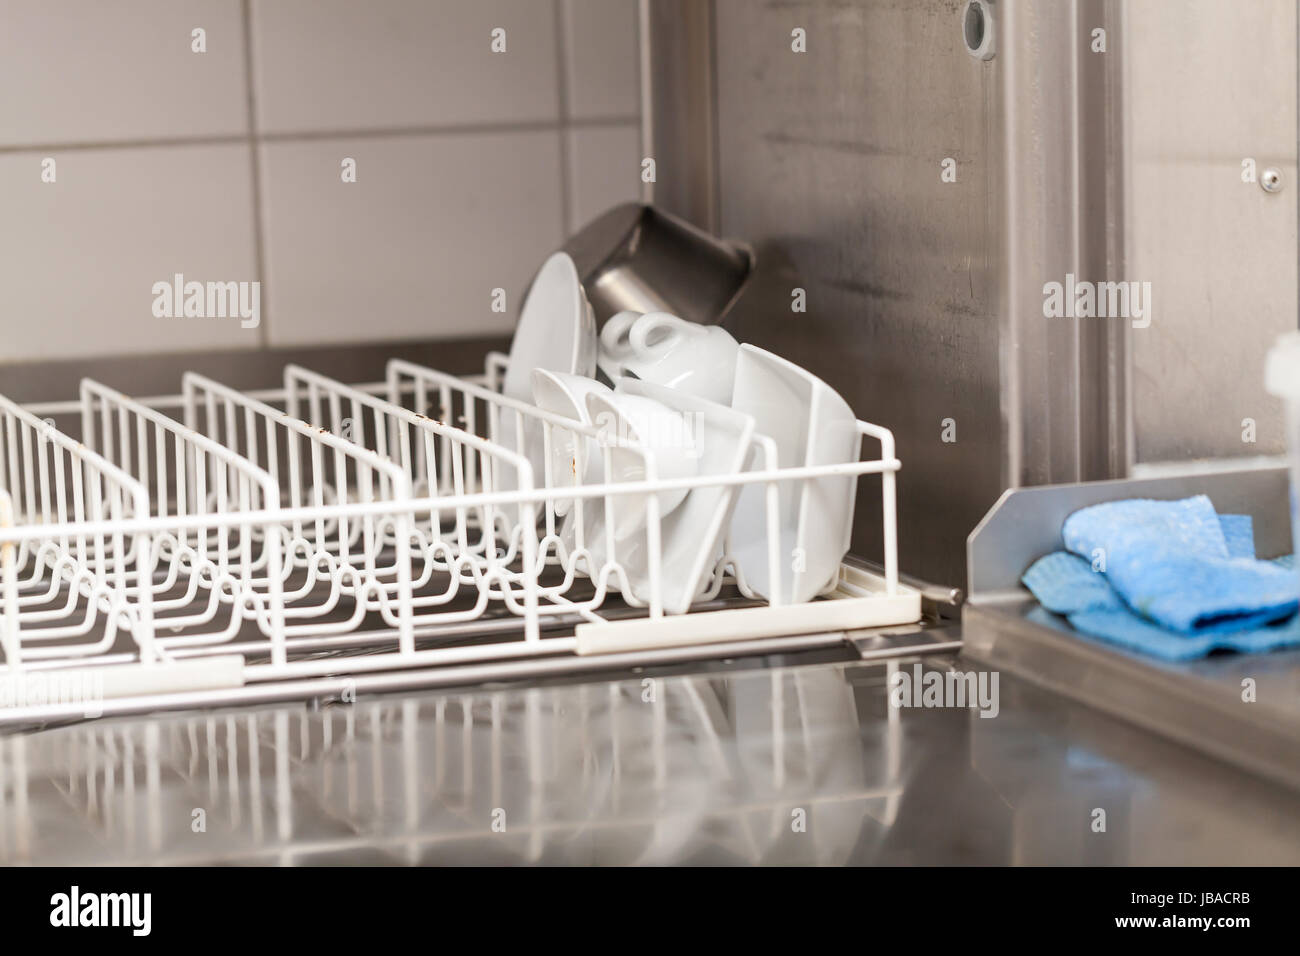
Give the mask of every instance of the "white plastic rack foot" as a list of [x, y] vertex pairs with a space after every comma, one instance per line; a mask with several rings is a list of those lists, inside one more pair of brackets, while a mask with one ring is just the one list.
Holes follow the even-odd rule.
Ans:
[[[0, 722], [96, 715], [119, 700], [154, 709], [335, 693], [350, 680], [381, 688], [398, 673], [408, 685], [499, 679], [517, 673], [521, 661], [609, 654], [660, 659], [673, 650], [904, 623], [920, 618], [920, 594], [897, 581], [894, 437], [885, 429], [859, 421], [858, 430], [880, 453], [849, 464], [777, 468], [769, 439], [754, 435], [750, 471], [671, 480], [655, 479], [654, 455], [643, 448], [644, 481], [598, 484], [561, 483], [551, 472], [551, 448], [560, 440], [576, 451], [574, 475], [584, 475], [586, 448], [611, 453], [597, 430], [504, 397], [497, 389], [505, 358], [493, 353], [484, 375], [464, 379], [394, 359], [385, 382], [351, 386], [293, 365], [285, 369], [283, 389], [245, 393], [189, 372], [178, 395], [139, 400], [87, 379], [77, 400], [24, 407], [0, 398]], [[792, 606], [776, 592], [762, 599], [747, 586], [725, 531], [689, 614], [664, 614], [660, 491], [724, 488], [724, 509], [746, 486], [762, 489], [768, 509], [765, 547], [773, 573], [790, 549], [779, 525], [780, 497], [866, 474], [881, 475], [884, 575], [844, 567], [816, 601]], [[644, 510], [644, 527], [634, 540], [615, 539], [611, 507], [620, 497]], [[529, 460], [547, 462], [538, 475]]]

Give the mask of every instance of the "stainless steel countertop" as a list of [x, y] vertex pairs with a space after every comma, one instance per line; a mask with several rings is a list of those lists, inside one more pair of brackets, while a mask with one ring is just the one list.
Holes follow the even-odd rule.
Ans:
[[[888, 667], [911, 671], [915, 658], [896, 663], [831, 660], [823, 653], [766, 667], [752, 660], [633, 676], [620, 680], [364, 698], [353, 704], [305, 705], [111, 719], [0, 737], [0, 862], [54, 864], [148, 863], [743, 864], [1300, 864], [1300, 796], [1002, 673], [996, 718], [963, 708], [899, 709], [888, 706]], [[926, 657], [925, 668], [974, 667], [961, 659]], [[1106, 810], [1106, 833], [1092, 832], [1095, 808]]]

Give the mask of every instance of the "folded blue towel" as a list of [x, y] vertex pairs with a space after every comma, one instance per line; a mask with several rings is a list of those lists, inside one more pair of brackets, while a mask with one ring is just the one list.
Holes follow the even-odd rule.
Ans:
[[1067, 549], [1085, 558], [1105, 574], [1106, 580], [1126, 605], [1156, 624], [1173, 631], [1194, 634], [1246, 631], [1292, 616], [1300, 605], [1300, 578], [1294, 573], [1254, 557], [1249, 528], [1237, 516], [1229, 519], [1226, 532], [1209, 499], [1203, 495], [1176, 501], [1134, 499], [1104, 503], [1077, 511], [1066, 520], [1061, 533]]
[[[1107, 550], [1105, 575], [1092, 570], [1092, 564], [1070, 551], [1057, 551], [1037, 560], [1023, 576], [1024, 583], [1047, 610], [1064, 615], [1079, 632], [1167, 661], [1186, 661], [1222, 648], [1251, 654], [1300, 644], [1300, 617], [1294, 614], [1294, 601], [1290, 618], [1274, 624], [1248, 624], [1240, 630], [1226, 630], [1221, 619], [1216, 627], [1201, 627], [1191, 631], [1173, 631], [1134, 611], [1112, 582], [1112, 551]], [[1270, 595], [1275, 572], [1290, 576], [1292, 589], [1296, 590], [1295, 554], [1265, 562], [1255, 560], [1255, 530], [1248, 515], [1214, 515], [1213, 523], [1206, 514], [1207, 499], [1190, 498], [1185, 502], [1113, 502], [1117, 505], [1140, 505], [1139, 509], [1121, 509], [1114, 513], [1139, 522], [1146, 505], [1183, 506], [1178, 509], [1156, 509], [1163, 513], [1155, 524], [1167, 533], [1171, 511], [1185, 540], [1198, 541], [1220, 561], [1244, 562], [1269, 582]], [[1085, 522], [1083, 534], [1072, 538], [1079, 547], [1093, 530]], [[1241, 578], [1232, 585], [1239, 597], [1246, 585]], [[1251, 618], [1250, 614], [1237, 614], [1236, 623]], [[1084, 510], [1067, 519], [1068, 526]], [[1264, 611], [1277, 618], [1278, 612]]]
[[1219, 515], [1218, 520], [1224, 536], [1229, 558], [1255, 558], [1256, 554], [1253, 533], [1253, 519], [1248, 515]]
[[[1078, 632], [1164, 660], [1177, 661], [1199, 658], [1217, 649], [1254, 653], [1300, 645], [1300, 616], [1293, 616], [1284, 623], [1233, 632], [1212, 631], [1195, 634], [1180, 633], [1163, 628], [1133, 611], [1109, 583], [1105, 574], [1094, 572], [1089, 562], [1076, 555], [1062, 551], [1047, 555], [1033, 564], [1023, 577], [1023, 581], [1045, 609], [1065, 616]], [[1279, 567], [1292, 565], [1289, 557], [1272, 562]]]

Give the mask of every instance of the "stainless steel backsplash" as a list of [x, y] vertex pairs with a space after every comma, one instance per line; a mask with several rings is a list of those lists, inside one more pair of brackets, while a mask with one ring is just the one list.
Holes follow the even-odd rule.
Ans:
[[[643, 70], [651, 154], [660, 159], [654, 202], [720, 234], [750, 242], [758, 255], [754, 283], [725, 322], [738, 337], [778, 352], [823, 376], [863, 417], [894, 430], [900, 459], [900, 561], [905, 572], [951, 584], [965, 581], [965, 537], [1007, 486], [1120, 477], [1137, 461], [1174, 457], [1276, 454], [1283, 443], [1276, 409], [1258, 399], [1264, 341], [1296, 323], [1294, 198], [1271, 205], [1258, 187], [1193, 178], [1198, 195], [1153, 187], [1162, 167], [1173, 178], [1188, 162], [1177, 149], [1233, 113], [1232, 102], [1260, 95], [1233, 78], [1234, 69], [1263, 54], [1289, 84], [1269, 115], [1291, 113], [1287, 131], [1263, 141], [1220, 142], [1223, 156], [1256, 156], [1294, 178], [1295, 4], [1269, 0], [1273, 21], [1239, 26], [1228, 49], [1196, 66], [1215, 75], [1223, 94], [1195, 105], [1178, 99], [1179, 42], [1199, 49], [1222, 16], [1184, 17], [1184, 3], [1143, 4], [1141, 17], [1123, 0], [1000, 0], [992, 5], [996, 54], [984, 61], [967, 54], [962, 29], [967, 0], [889, 0], [785, 2], [643, 0]], [[1050, 318], [1043, 313], [1045, 282], [1151, 281], [1156, 305], [1152, 326], [1136, 330], [1131, 318]], [[1222, 324], [1232, 293], [1248, 279], [1245, 303], [1268, 297], [1274, 307], [1235, 315], [1261, 368], [1188, 290], [1214, 285]], [[880, 550], [875, 484], [864, 479], [854, 530], [854, 551], [871, 559]], [[1164, 141], [1143, 126], [1171, 110], [1169, 99], [1186, 121], [1167, 123]], [[1249, 415], [1259, 422], [1259, 441], [1242, 446], [1240, 421]], [[1261, 31], [1290, 33], [1263, 52], [1248, 39]], [[1203, 255], [1161, 256], [1160, 245], [1186, 250], [1195, 237]], [[956, 182], [941, 180], [944, 160], [955, 160]], [[793, 30], [804, 30], [806, 53], [792, 50]], [[795, 289], [804, 289], [806, 312], [791, 310]], [[1143, 59], [1140, 89], [1130, 86], [1137, 55]], [[1171, 234], [1152, 227], [1164, 217], [1177, 226]], [[1170, 155], [1149, 154], [1155, 141], [1169, 144]], [[1228, 263], [1220, 281], [1205, 278]], [[1216, 204], [1194, 215], [1204, 197]]]

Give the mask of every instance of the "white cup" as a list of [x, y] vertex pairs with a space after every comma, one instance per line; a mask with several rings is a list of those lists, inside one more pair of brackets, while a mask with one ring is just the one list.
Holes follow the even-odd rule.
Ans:
[[632, 357], [628, 335], [631, 324], [645, 313], [625, 309], [609, 318], [602, 329], [598, 344], [597, 369], [612, 383], [625, 374], [622, 364], [622, 359]]
[[609, 318], [601, 333], [600, 348], [602, 370], [612, 379], [621, 374], [669, 387], [727, 406], [731, 401], [739, 345], [727, 331], [717, 326], [705, 326], [684, 320], [665, 312], [638, 313], [626, 311]]
[[[587, 425], [591, 424], [585, 398], [590, 394], [610, 394], [610, 389], [591, 378], [537, 368], [532, 372], [532, 388], [535, 404], [540, 408]], [[589, 439], [582, 443], [583, 461], [580, 466], [578, 435], [561, 427], [552, 427], [551, 432], [551, 486], [556, 487], [570, 487], [580, 484], [600, 484], [603, 465], [601, 452], [596, 443]], [[556, 516], [565, 516], [572, 507], [573, 499], [556, 499], [554, 505]]]
[[[588, 415], [593, 426], [599, 431], [602, 450], [608, 447], [610, 467], [604, 478], [609, 483], [645, 481], [647, 477], [645, 452], [649, 453], [654, 466], [656, 480], [688, 478], [698, 474], [700, 456], [693, 433], [683, 415], [653, 399], [619, 392], [590, 392], [586, 399]], [[645, 526], [647, 496], [640, 494], [610, 495], [615, 538], [627, 538]], [[690, 489], [680, 488], [657, 493], [660, 517], [666, 516], [682, 503]]]

